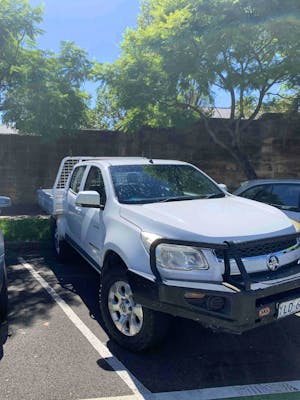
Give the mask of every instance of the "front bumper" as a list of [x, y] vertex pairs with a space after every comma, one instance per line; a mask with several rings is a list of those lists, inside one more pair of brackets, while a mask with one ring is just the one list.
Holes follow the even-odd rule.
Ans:
[[[206, 290], [205, 288], [197, 289], [186, 287], [171, 286], [161, 283], [153, 282], [131, 271], [128, 271], [128, 278], [134, 294], [135, 301], [140, 304], [151, 309], [173, 315], [195, 320], [205, 326], [210, 328], [239, 334], [243, 332], [268, 323], [276, 321], [278, 317], [278, 304], [296, 298], [300, 298], [300, 278], [283, 284], [274, 286], [264, 289], [236, 292], [222, 291], [222, 287], [220, 284], [220, 290]], [[196, 298], [197, 294], [205, 297], [201, 298]], [[263, 315], [267, 310], [270, 310], [267, 315]], [[216, 306], [221, 306], [221, 308], [216, 310]]]
[[[153, 281], [133, 271], [128, 270], [128, 278], [134, 294], [135, 301], [150, 309], [194, 320], [209, 328], [240, 334], [240, 333], [278, 320], [278, 314], [279, 304], [294, 299], [300, 298], [300, 264], [296, 262], [275, 272], [267, 273], [247, 274], [242, 261], [238, 255], [234, 257], [241, 273], [239, 277], [230, 275], [230, 265], [226, 252], [228, 247], [232, 255], [232, 250], [241, 245], [227, 245], [223, 247], [226, 269], [223, 282], [219, 283], [199, 282], [186, 283], [171, 281], [164, 281], [159, 274], [155, 264], [155, 247], [162, 242], [176, 242], [174, 241], [158, 240], [151, 249], [151, 265], [153, 274], [155, 278]], [[300, 237], [299, 233], [288, 237]], [[248, 242], [243, 246], [251, 246], [252, 242]], [[271, 239], [263, 239], [264, 242]]]

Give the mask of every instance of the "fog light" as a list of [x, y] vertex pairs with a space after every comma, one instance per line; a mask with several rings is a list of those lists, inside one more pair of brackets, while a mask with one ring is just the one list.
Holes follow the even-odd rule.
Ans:
[[184, 294], [184, 297], [187, 299], [203, 299], [206, 295], [204, 293], [198, 292], [188, 292]]
[[271, 312], [271, 311], [270, 307], [265, 307], [259, 310], [259, 317], [261, 318], [266, 316], [270, 314]]
[[207, 306], [208, 310], [213, 311], [217, 311], [223, 309], [225, 304], [225, 300], [223, 297], [215, 296], [211, 296], [213, 297], [209, 297], [207, 301]]

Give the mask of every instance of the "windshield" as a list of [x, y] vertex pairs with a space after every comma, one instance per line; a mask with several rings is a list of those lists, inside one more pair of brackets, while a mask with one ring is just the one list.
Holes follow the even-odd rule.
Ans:
[[149, 164], [151, 165], [140, 165], [114, 166], [110, 167], [111, 174], [113, 183], [117, 197], [120, 203], [133, 204], [142, 204], [156, 202], [178, 201], [200, 199], [216, 198], [225, 196], [219, 187], [197, 169], [189, 165], [183, 165], [179, 164], [167, 165], [163, 164], [157, 165]]

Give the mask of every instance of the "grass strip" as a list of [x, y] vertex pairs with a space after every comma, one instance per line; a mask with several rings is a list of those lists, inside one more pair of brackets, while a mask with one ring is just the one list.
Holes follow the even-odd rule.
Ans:
[[0, 229], [4, 236], [6, 242], [19, 242], [42, 241], [48, 241], [51, 239], [50, 230], [50, 225], [49, 220], [44, 218], [42, 219], [38, 218], [10, 219], [0, 218]]

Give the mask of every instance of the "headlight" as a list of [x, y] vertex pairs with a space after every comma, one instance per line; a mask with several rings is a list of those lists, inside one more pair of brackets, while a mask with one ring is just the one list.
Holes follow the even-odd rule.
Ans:
[[300, 232], [300, 223], [298, 221], [291, 219], [291, 221], [295, 228], [297, 232]]
[[156, 253], [156, 260], [157, 266], [163, 268], [173, 270], [189, 271], [194, 270], [208, 270], [209, 266], [207, 261], [202, 251], [199, 249], [193, 247], [176, 245], [166, 244], [161, 244], [157, 246]]

